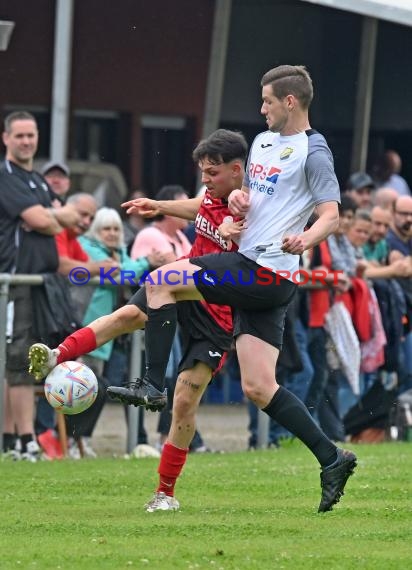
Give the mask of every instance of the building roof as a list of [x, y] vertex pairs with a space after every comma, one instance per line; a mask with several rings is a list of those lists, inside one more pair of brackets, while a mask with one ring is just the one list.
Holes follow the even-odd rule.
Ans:
[[301, 0], [303, 1], [328, 7], [344, 10], [362, 15], [384, 20], [412, 27], [412, 0]]

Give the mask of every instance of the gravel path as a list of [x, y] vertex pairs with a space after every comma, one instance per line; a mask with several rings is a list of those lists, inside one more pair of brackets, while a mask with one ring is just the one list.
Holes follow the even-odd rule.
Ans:
[[[248, 421], [247, 407], [243, 404], [219, 405], [204, 404], [200, 406], [198, 417], [198, 427], [207, 446], [212, 449], [226, 452], [243, 450], [247, 449], [248, 433], [247, 429]], [[99, 456], [111, 456], [116, 455], [121, 456], [126, 453], [127, 437], [127, 428], [124, 413], [123, 406], [113, 403], [107, 403], [104, 408], [93, 435], [92, 444]], [[150, 445], [155, 446], [158, 441], [157, 427], [158, 413], [145, 412], [145, 426], [148, 436]]]

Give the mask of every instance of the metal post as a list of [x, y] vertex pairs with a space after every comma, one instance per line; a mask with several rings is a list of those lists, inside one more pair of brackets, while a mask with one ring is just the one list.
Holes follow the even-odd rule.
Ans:
[[203, 137], [207, 137], [212, 132], [218, 128], [221, 106], [228, 42], [230, 23], [232, 0], [216, 0], [214, 18], [209, 68], [208, 74], [205, 104], [205, 110], [203, 126]]
[[378, 20], [374, 18], [364, 17], [363, 22], [357, 85], [357, 90], [353, 139], [351, 163], [351, 172], [362, 171], [366, 171], [368, 148], [369, 132], [373, 93], [373, 86], [378, 26]]
[[[141, 376], [141, 363], [143, 339], [143, 331], [139, 330], [132, 333], [129, 378], [130, 382]], [[140, 407], [130, 406], [128, 408], [128, 422], [127, 445], [127, 453], [131, 453], [137, 445], [139, 433], [139, 417], [142, 412]]]
[[[229, 35], [232, 0], [216, 0], [215, 7], [209, 64], [205, 101], [205, 107], [202, 134], [202, 138], [209, 136], [212, 132], [218, 128], [219, 124], [223, 91], [225, 70]], [[197, 186], [201, 187], [201, 176], [199, 171], [197, 179]]]
[[50, 144], [50, 156], [52, 160], [59, 161], [65, 161], [67, 156], [68, 136], [69, 99], [70, 89], [72, 42], [73, 6], [73, 0], [57, 0], [56, 5], [55, 39], [53, 77], [52, 100], [51, 131]]
[[270, 418], [266, 413], [259, 409], [258, 414], [258, 418], [257, 441], [257, 449], [263, 448], [267, 448], [269, 441], [269, 428]]
[[0, 274], [0, 354], [0, 454], [3, 449], [3, 423], [4, 389], [6, 362], [6, 350], [7, 314], [7, 307], [9, 295], [9, 286], [11, 275], [7, 274]]

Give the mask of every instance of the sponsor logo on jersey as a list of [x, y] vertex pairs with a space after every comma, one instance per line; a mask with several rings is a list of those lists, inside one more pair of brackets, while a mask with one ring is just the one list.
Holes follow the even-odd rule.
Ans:
[[218, 228], [214, 225], [206, 218], [199, 213], [195, 217], [195, 228], [197, 232], [201, 234], [215, 242], [224, 250], [228, 250], [228, 245], [226, 241], [219, 235]]
[[276, 184], [277, 181], [281, 170], [275, 167], [271, 167], [265, 180], [271, 183]]
[[281, 153], [280, 156], [280, 160], [284, 160], [288, 159], [293, 152], [295, 150], [290, 147], [286, 147]]
[[277, 182], [282, 170], [274, 166], [265, 166], [261, 164], [257, 164], [251, 163], [249, 169], [249, 175], [251, 179], [249, 187], [251, 189], [268, 195], [269, 196], [273, 195], [275, 191], [274, 187]]
[[272, 166], [265, 166], [261, 164], [257, 164], [251, 163], [249, 169], [249, 175], [251, 178], [255, 178], [263, 181], [264, 180], [271, 182], [275, 184], [282, 170], [276, 167]]

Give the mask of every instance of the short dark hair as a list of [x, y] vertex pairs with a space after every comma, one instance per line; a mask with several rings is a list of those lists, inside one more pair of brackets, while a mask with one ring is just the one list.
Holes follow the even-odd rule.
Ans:
[[37, 128], [37, 122], [34, 116], [30, 113], [26, 111], [16, 111], [11, 113], [10, 113], [5, 117], [4, 122], [4, 128], [5, 132], [10, 133], [11, 129], [12, 123], [19, 120], [30, 120], [34, 122]]
[[206, 138], [200, 141], [194, 150], [192, 155], [193, 159], [196, 163], [206, 158], [212, 163], [217, 165], [222, 163], [226, 164], [237, 159], [245, 163], [248, 151], [248, 145], [245, 138], [242, 133], [224, 129], [218, 129]]
[[355, 213], [357, 209], [357, 205], [354, 200], [345, 193], [341, 195], [341, 200], [340, 205], [338, 202], [338, 207], [339, 215], [341, 215], [346, 211], [352, 211], [355, 215]]
[[[160, 190], [156, 193], [155, 198], [157, 200], [175, 200], [179, 194], [184, 194], [188, 195], [188, 193], [184, 187], [180, 185], [165, 185], [160, 188]], [[157, 221], [164, 220], [165, 216], [161, 214], [153, 217], [152, 220]]]
[[155, 198], [157, 200], [175, 200], [177, 195], [184, 193], [184, 194], [188, 195], [188, 193], [184, 187], [180, 185], [165, 185], [160, 188], [160, 190], [156, 193]]
[[270, 70], [264, 74], [261, 80], [261, 86], [271, 85], [273, 93], [278, 99], [282, 99], [290, 94], [294, 95], [299, 101], [301, 105], [304, 109], [308, 109], [313, 98], [313, 87], [312, 80], [305, 66], [281, 65]]

